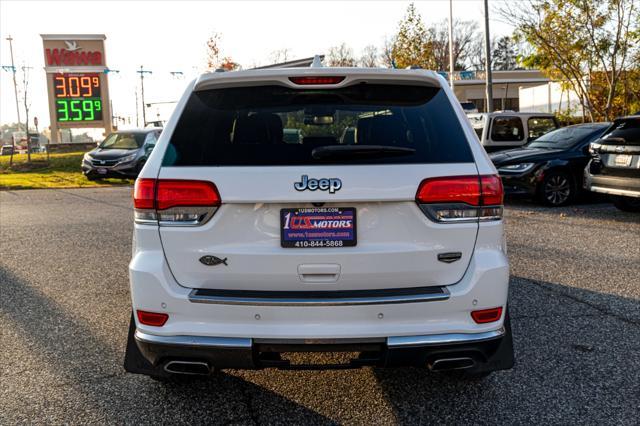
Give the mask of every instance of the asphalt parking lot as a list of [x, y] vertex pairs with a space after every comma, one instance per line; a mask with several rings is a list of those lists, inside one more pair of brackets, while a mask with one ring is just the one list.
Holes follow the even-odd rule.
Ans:
[[522, 202], [508, 204], [506, 215], [508, 244], [512, 270], [510, 305], [514, 335], [516, 366], [510, 371], [496, 373], [481, 382], [460, 382], [416, 369], [387, 370], [371, 369], [313, 372], [285, 371], [226, 371], [209, 381], [188, 385], [163, 385], [144, 377], [125, 373], [122, 366], [130, 310], [127, 271], [131, 243], [132, 211], [129, 187], [69, 190], [0, 191], [0, 424], [31, 423], [334, 423], [381, 424], [395, 423], [494, 424], [539, 423], [638, 424], [640, 409], [640, 216], [619, 211], [609, 204], [586, 204], [553, 210]]

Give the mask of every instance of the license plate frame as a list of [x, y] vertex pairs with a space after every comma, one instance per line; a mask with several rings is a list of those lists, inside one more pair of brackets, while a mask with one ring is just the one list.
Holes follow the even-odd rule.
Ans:
[[[280, 240], [282, 248], [328, 248], [353, 247], [357, 245], [357, 212], [355, 207], [314, 207], [310, 208], [284, 208], [280, 210]], [[323, 222], [329, 222], [329, 226], [317, 226]], [[350, 225], [339, 222], [352, 221]]]
[[633, 157], [632, 155], [626, 154], [616, 154], [614, 157], [614, 165], [618, 167], [630, 167]]

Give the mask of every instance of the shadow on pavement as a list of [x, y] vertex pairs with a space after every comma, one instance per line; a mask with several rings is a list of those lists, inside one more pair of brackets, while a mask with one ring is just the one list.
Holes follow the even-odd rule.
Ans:
[[478, 424], [552, 423], [631, 424], [636, 421], [640, 394], [640, 323], [609, 313], [608, 304], [621, 304], [638, 309], [640, 301], [572, 288], [546, 282], [532, 281], [516, 277], [512, 279], [511, 310], [516, 365], [512, 370], [497, 372], [485, 379], [476, 381], [461, 380], [419, 369], [384, 370], [379, 368], [374, 372], [387, 399], [391, 401], [400, 423]]
[[[65, 312], [52, 300], [9, 271], [0, 266], [0, 315], [9, 327], [0, 334], [4, 349], [0, 354], [8, 355], [0, 371], [2, 386], [6, 386], [12, 401], [5, 398], [0, 403], [8, 411], [2, 415], [7, 416], [18, 407], [30, 410], [15, 419], [7, 418], [8, 422], [31, 421], [45, 418], [56, 423], [82, 419], [112, 423], [123, 423], [138, 419], [148, 422], [187, 423], [252, 423], [261, 418], [273, 421], [285, 421], [295, 423], [330, 423], [327, 418], [269, 390], [231, 375], [220, 374], [207, 381], [200, 381], [189, 385], [157, 383], [146, 377], [124, 373], [122, 368], [127, 328], [122, 326], [122, 345], [117, 349], [97, 338], [83, 321], [75, 318], [72, 312]], [[51, 399], [58, 400], [54, 413], [39, 412], [37, 407], [42, 404], [44, 410], [53, 409]], [[26, 399], [36, 399], [40, 404], [24, 407]], [[9, 357], [9, 353], [16, 354], [27, 351], [27, 356]], [[68, 407], [64, 406], [68, 400], [75, 400]], [[83, 401], [79, 412], [77, 399]], [[113, 323], [113, 317], [104, 319]], [[87, 300], [87, 309], [92, 307]], [[259, 400], [260, 410], [255, 404]]]

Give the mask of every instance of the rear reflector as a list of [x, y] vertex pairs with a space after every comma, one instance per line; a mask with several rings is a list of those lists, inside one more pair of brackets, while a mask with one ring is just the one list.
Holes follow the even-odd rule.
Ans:
[[141, 324], [151, 326], [161, 327], [165, 324], [169, 317], [168, 314], [162, 313], [157, 313], [138, 310], [136, 311], [138, 320]]
[[488, 323], [497, 321], [501, 318], [503, 307], [497, 307], [495, 308], [487, 309], [472, 311], [471, 316], [474, 321], [479, 324]]
[[294, 83], [300, 85], [324, 85], [337, 84], [343, 81], [346, 78], [343, 76], [306, 76], [302, 77], [289, 77], [289, 80]]

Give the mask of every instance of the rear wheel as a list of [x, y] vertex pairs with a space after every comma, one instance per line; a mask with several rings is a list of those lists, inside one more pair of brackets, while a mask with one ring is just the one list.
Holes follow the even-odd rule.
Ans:
[[627, 197], [621, 196], [612, 196], [612, 201], [615, 207], [622, 211], [631, 212], [640, 212], [640, 198]]
[[575, 192], [573, 181], [568, 173], [561, 171], [554, 171], [545, 175], [544, 179], [538, 191], [538, 197], [543, 204], [556, 207], [565, 205], [571, 202], [574, 198]]

